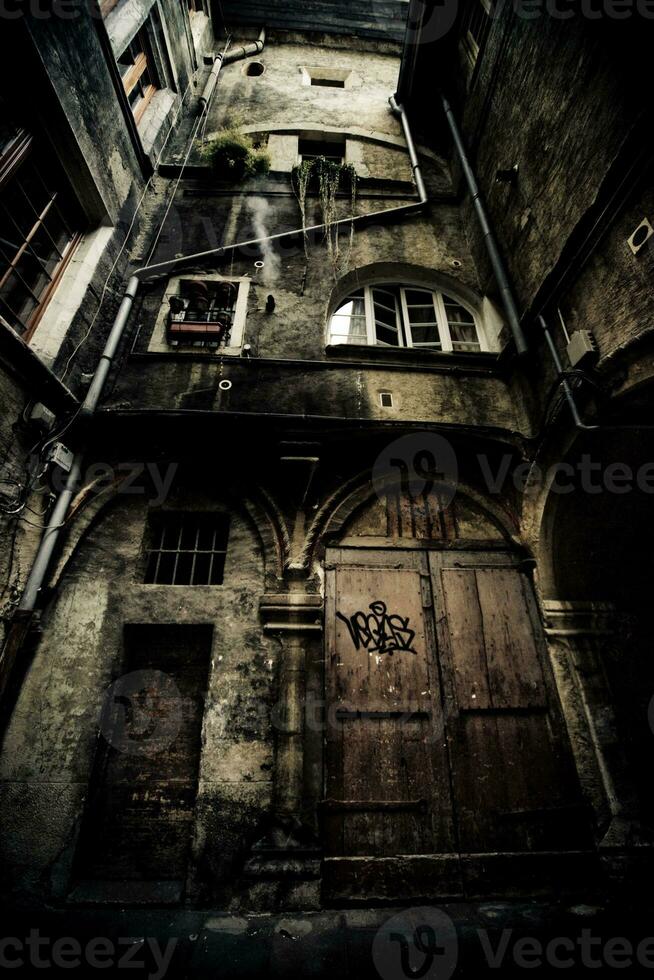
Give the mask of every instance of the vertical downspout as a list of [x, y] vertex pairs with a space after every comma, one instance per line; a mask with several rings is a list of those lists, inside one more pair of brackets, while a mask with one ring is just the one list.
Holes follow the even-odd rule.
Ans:
[[[69, 508], [70, 503], [79, 485], [83, 459], [83, 451], [79, 451], [75, 457], [65, 485], [50, 516], [17, 610], [22, 613], [33, 611]], [[99, 362], [79, 413], [79, 420], [85, 432], [95, 412], [114, 359], [138, 289], [139, 281], [136, 277], [131, 277]]]
[[[64, 486], [49, 517], [0, 657], [0, 700], [3, 696], [17, 656], [29, 629], [37, 602], [72, 501], [80, 485], [84, 455], [84, 447], [76, 453]], [[132, 276], [129, 282], [91, 383], [77, 417], [85, 434], [95, 412], [125, 328], [139, 285], [139, 278]]]
[[441, 93], [442, 106], [453, 138], [454, 143], [483, 235], [485, 245], [501, 295], [509, 326], [519, 355], [525, 354], [528, 349], [526, 340], [523, 332], [517, 307], [505, 264], [496, 241], [474, 172], [470, 164], [460, 131], [449, 102], [445, 95]]

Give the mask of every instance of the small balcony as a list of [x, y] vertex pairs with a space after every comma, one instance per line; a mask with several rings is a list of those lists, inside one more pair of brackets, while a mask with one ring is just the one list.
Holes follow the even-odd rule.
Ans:
[[210, 310], [189, 308], [175, 312], [171, 310], [168, 317], [166, 333], [167, 340], [170, 346], [194, 345], [198, 344], [217, 348], [223, 342], [228, 344], [232, 323], [233, 315], [231, 311], [216, 309]]

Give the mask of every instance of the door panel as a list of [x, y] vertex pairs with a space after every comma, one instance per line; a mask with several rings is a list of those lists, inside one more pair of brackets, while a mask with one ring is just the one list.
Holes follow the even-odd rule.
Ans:
[[528, 851], [578, 847], [588, 843], [587, 819], [580, 802], [537, 613], [529, 580], [507, 555], [484, 556], [451, 552], [430, 554], [441, 669], [452, 678], [454, 699], [447, 718], [454, 800], [461, 852]]
[[426, 569], [382, 567], [391, 557], [395, 566], [401, 563], [396, 552], [376, 554], [377, 567], [351, 567], [344, 563], [328, 570], [327, 637], [327, 690], [330, 707], [328, 717], [326, 798], [323, 805], [328, 848], [331, 854], [387, 856], [451, 851], [453, 846], [448, 760], [442, 732], [442, 704], [435, 656], [431, 592]]
[[590, 844], [587, 815], [582, 808], [531, 584], [510, 553], [339, 548], [327, 551], [327, 695], [330, 706], [326, 751], [325, 825], [329, 855], [389, 858], [397, 855], [520, 853], [584, 848]]
[[212, 626], [152, 625], [132, 624], [125, 626], [121, 679], [127, 682], [124, 688], [114, 686], [108, 695], [76, 857], [76, 878], [97, 881], [181, 881], [185, 880], [197, 792], [204, 700], [207, 688], [212, 637]]

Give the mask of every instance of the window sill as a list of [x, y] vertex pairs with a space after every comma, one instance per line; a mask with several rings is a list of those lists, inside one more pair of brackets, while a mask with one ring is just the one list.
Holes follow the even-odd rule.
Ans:
[[422, 366], [430, 364], [435, 365], [467, 368], [489, 367], [497, 365], [499, 354], [495, 352], [446, 352], [408, 348], [394, 348], [368, 345], [340, 344], [334, 345], [330, 344], [326, 346], [326, 357], [342, 360], [356, 360], [405, 366], [414, 364]]

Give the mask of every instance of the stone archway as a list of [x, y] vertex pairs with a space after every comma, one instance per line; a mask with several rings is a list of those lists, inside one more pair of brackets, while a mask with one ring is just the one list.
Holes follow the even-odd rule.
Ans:
[[591, 839], [562, 720], [524, 550], [517, 548], [505, 523], [476, 497], [460, 492], [444, 507], [437, 490], [416, 500], [393, 488], [383, 499], [372, 496], [369, 484], [352, 491], [326, 524], [325, 579], [326, 681], [325, 785], [322, 812], [327, 857], [324, 863], [324, 885], [327, 901], [379, 898], [444, 897], [519, 891], [525, 876], [547, 888], [551, 873], [560, 879], [590, 857]]

